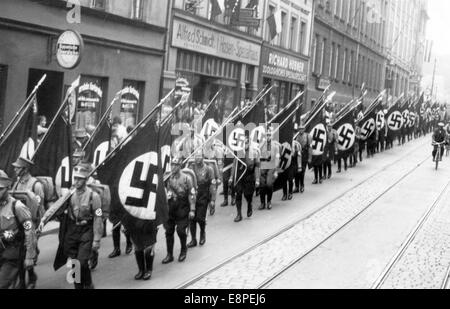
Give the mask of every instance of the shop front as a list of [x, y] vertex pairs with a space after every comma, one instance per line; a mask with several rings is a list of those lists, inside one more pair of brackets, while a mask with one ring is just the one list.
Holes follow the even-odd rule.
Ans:
[[272, 89], [269, 96], [267, 96], [265, 104], [268, 109], [269, 115], [274, 115], [287, 105], [300, 91], [304, 91], [307, 83], [308, 69], [308, 60], [299, 57], [286, 51], [269, 46], [262, 46], [260, 85], [262, 86], [268, 84], [272, 86]]
[[[99, 18], [97, 12], [87, 9], [83, 19], [82, 27], [66, 24], [64, 10], [56, 6], [46, 6], [23, 0], [18, 1], [6, 0], [0, 3], [0, 35], [2, 43], [0, 50], [0, 128], [3, 121], [3, 127], [9, 122], [43, 75], [48, 76], [37, 92], [38, 115], [46, 116], [49, 122], [53, 119], [71, 84], [76, 78], [80, 76], [80, 88], [69, 98], [73, 124], [76, 129], [96, 126], [104, 113], [119, 91], [123, 89], [121, 97], [117, 99], [112, 112], [113, 116], [120, 116], [125, 126], [135, 126], [140, 119], [157, 104], [160, 97], [161, 74], [163, 65], [165, 28], [160, 27], [119, 17], [106, 13], [110, 18], [106, 20]], [[83, 48], [76, 49], [79, 60], [73, 65], [65, 66], [70, 58], [58, 58], [60, 49], [72, 55], [74, 51], [68, 41], [61, 43], [61, 38], [69, 27], [78, 32], [83, 41]], [[2, 7], [17, 15], [9, 19], [2, 15]], [[97, 33], [102, 33], [104, 37], [99, 37]], [[19, 2], [22, 7], [19, 12]]]
[[225, 117], [243, 100], [252, 98], [257, 90], [257, 75], [260, 58], [261, 45], [256, 42], [247, 39], [242, 35], [233, 35], [216, 25], [208, 24], [204, 21], [197, 21], [180, 13], [176, 13], [173, 22], [171, 43], [173, 56], [176, 60], [173, 69], [177, 79], [182, 78], [187, 80], [192, 91], [191, 100], [195, 106], [204, 107], [220, 91], [218, 98], [220, 108], [218, 121]]

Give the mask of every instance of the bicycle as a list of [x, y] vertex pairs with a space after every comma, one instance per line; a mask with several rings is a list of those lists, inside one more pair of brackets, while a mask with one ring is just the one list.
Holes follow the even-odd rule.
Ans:
[[435, 156], [436, 168], [437, 171], [438, 169], [439, 163], [442, 159], [441, 152], [442, 145], [445, 145], [446, 142], [445, 141], [440, 143], [433, 142], [432, 145], [433, 146], [437, 146], [437, 152]]

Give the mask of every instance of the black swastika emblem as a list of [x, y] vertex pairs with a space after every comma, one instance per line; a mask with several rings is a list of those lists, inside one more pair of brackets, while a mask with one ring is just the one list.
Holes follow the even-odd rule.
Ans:
[[312, 148], [317, 151], [322, 152], [323, 152], [325, 147], [326, 141], [326, 131], [321, 128], [315, 128], [313, 132], [312, 141]]
[[233, 131], [232, 133], [230, 145], [231, 146], [233, 150], [244, 149], [245, 143], [245, 133], [240, 131]]
[[149, 199], [151, 193], [156, 194], [157, 188], [157, 182], [155, 184], [155, 178], [157, 180], [157, 166], [151, 164], [147, 175], [147, 179], [143, 180], [142, 181], [141, 176], [143, 171], [144, 163], [140, 161], [136, 161], [134, 167], [129, 187], [138, 189], [143, 190], [142, 196], [141, 198], [131, 197], [127, 196], [125, 204], [128, 206], [147, 208]]
[[367, 138], [372, 135], [373, 131], [374, 133], [375, 125], [372, 119], [371, 119], [365, 123], [363, 127], [362, 133], [365, 138]]
[[348, 149], [352, 147], [354, 142], [354, 138], [355, 132], [353, 129], [353, 128], [347, 126], [343, 126], [342, 130], [340, 130], [339, 137], [339, 145], [344, 149]]
[[292, 149], [287, 145], [283, 145], [282, 152], [280, 160], [280, 168], [283, 170], [285, 170], [289, 168], [291, 164], [292, 156]]
[[402, 127], [403, 121], [403, 117], [400, 113], [396, 113], [391, 115], [390, 120], [389, 126], [393, 129], [399, 129]]

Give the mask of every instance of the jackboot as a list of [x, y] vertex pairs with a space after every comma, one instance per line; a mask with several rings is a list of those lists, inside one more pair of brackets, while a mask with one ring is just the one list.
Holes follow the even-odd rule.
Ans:
[[197, 246], [196, 233], [197, 227], [197, 223], [195, 222], [191, 222], [190, 227], [191, 238], [191, 242], [187, 245], [187, 248], [192, 248]]
[[199, 241], [200, 246], [203, 246], [206, 242], [206, 224], [205, 222], [201, 222], [200, 225], [200, 243]]
[[174, 243], [174, 236], [166, 236], [167, 254], [166, 258], [162, 261], [162, 264], [168, 264], [174, 261], [173, 253]]
[[143, 251], [135, 251], [135, 256], [139, 271], [137, 275], [136, 273], [135, 280], [142, 280], [144, 276], [145, 272], [145, 268], [144, 253]]
[[144, 255], [145, 265], [145, 271], [142, 279], [145, 281], [150, 280], [151, 276], [152, 278], [153, 263], [154, 259], [154, 255], [152, 255], [152, 250], [147, 250]]

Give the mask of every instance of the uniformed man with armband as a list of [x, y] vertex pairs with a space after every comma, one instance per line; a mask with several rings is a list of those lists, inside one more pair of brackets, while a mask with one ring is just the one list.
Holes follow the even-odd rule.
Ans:
[[[36, 199], [39, 209], [35, 210], [30, 209], [30, 212], [37, 214], [32, 219], [35, 227], [38, 227], [41, 218], [45, 211], [44, 205], [45, 199], [44, 187], [43, 187], [42, 183], [31, 175], [30, 171], [34, 164], [33, 162], [25, 158], [20, 157], [12, 164], [18, 181], [13, 185], [13, 191], [20, 191], [33, 193]], [[27, 272], [29, 280], [27, 285], [25, 281], [25, 273], [21, 270], [20, 283], [20, 287], [25, 288], [25, 286], [29, 289], [34, 289], [36, 285], [37, 279], [38, 279], [33, 267], [29, 267]], [[37, 258], [40, 249], [36, 248], [37, 253], [36, 256], [35, 265], [37, 262]]]
[[266, 137], [266, 144], [262, 148], [261, 155], [261, 159], [260, 192], [260, 196], [261, 204], [258, 210], [272, 209], [272, 199], [274, 187], [275, 182], [278, 177], [278, 173], [277, 169], [279, 165], [280, 157], [280, 146], [278, 142], [272, 140], [272, 132], [271, 128], [268, 128]]
[[250, 218], [253, 214], [253, 197], [256, 188], [259, 188], [260, 184], [260, 154], [259, 149], [251, 146], [249, 139], [248, 132], [246, 132], [245, 143], [245, 155], [241, 159], [246, 165], [241, 164], [239, 160], [235, 159], [234, 160], [232, 171], [232, 176], [229, 182], [230, 187], [234, 186], [236, 194], [236, 201], [237, 215], [234, 221], [237, 223], [242, 221], [242, 207], [243, 197], [245, 197], [247, 204], [247, 217]]
[[181, 250], [178, 261], [180, 262], [184, 262], [187, 256], [187, 232], [189, 221], [194, 219], [196, 214], [196, 190], [193, 184], [192, 178], [181, 170], [182, 159], [176, 155], [172, 160], [171, 166], [172, 174], [167, 183], [167, 195], [169, 206], [169, 218], [164, 227], [166, 231], [167, 257], [161, 262], [165, 265], [174, 261], [173, 253], [174, 245], [174, 240], [175, 228], [181, 243]]
[[31, 214], [28, 208], [19, 201], [10, 196], [8, 191], [12, 185], [12, 181], [4, 171], [0, 170], [0, 289], [12, 289], [18, 277], [22, 263], [24, 268], [28, 269], [34, 265], [34, 260], [36, 256], [36, 239], [35, 228], [32, 222]]
[[[66, 229], [60, 244], [64, 256], [68, 257], [79, 262], [81, 269], [81, 282], [75, 282], [75, 289], [93, 289], [93, 286], [89, 261], [93, 250], [98, 251], [100, 247], [100, 242], [103, 232], [103, 215], [101, 205], [101, 197], [86, 185], [90, 174], [91, 168], [90, 164], [83, 163], [75, 167], [73, 172], [75, 192], [71, 196], [69, 200], [69, 205], [63, 215], [62, 221], [66, 222]], [[41, 221], [39, 229], [41, 231], [51, 218], [63, 207], [63, 203], [56, 202], [53, 206], [48, 209]]]
[[209, 166], [205, 164], [202, 151], [198, 151], [195, 155], [195, 163], [190, 166], [190, 167], [194, 172], [196, 176], [197, 182], [195, 217], [190, 223], [190, 229], [192, 240], [187, 246], [189, 248], [197, 247], [197, 242], [196, 233], [198, 224], [200, 228], [200, 238], [199, 243], [202, 247], [206, 241], [206, 219], [208, 207], [211, 209], [215, 209], [216, 193], [216, 180], [214, 170]]

